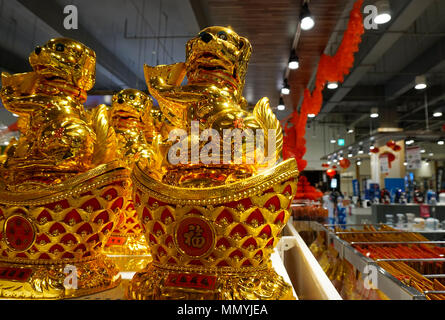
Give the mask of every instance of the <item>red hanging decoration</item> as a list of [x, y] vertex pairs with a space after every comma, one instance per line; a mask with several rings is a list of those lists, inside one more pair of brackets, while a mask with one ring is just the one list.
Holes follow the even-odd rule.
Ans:
[[326, 172], [328, 176], [332, 179], [337, 174], [336, 170], [332, 169], [328, 169]]
[[396, 152], [398, 152], [402, 149], [401, 146], [397, 145], [395, 145], [392, 149]]
[[379, 158], [388, 157], [388, 165], [390, 169], [392, 167], [391, 164], [395, 159], [396, 158], [394, 154], [390, 152], [387, 151], [387, 152], [382, 153], [379, 157]]
[[329, 168], [329, 164], [325, 163], [323, 163], [322, 166], [324, 168]]
[[379, 153], [380, 151], [381, 150], [377, 147], [375, 147], [369, 150], [371, 151], [369, 152], [374, 153]]
[[351, 163], [349, 159], [343, 158], [344, 159], [340, 160], [340, 168], [341, 166], [344, 170], [345, 169], [349, 168]]
[[387, 147], [391, 148], [392, 150], [396, 145], [396, 144], [394, 140], [391, 140], [386, 143]]
[[306, 141], [304, 138], [306, 131], [307, 115], [312, 114], [317, 115], [320, 111], [323, 101], [323, 97], [322, 92], [327, 82], [343, 82], [345, 75], [349, 74], [354, 64], [354, 55], [359, 49], [359, 45], [364, 31], [363, 18], [361, 8], [363, 4], [363, 0], [357, 0], [351, 12], [347, 29], [344, 33], [342, 41], [334, 57], [322, 53], [318, 66], [315, 84], [315, 88], [312, 93], [306, 88], [304, 92], [304, 98], [301, 106], [300, 113], [294, 111], [289, 121], [294, 125], [289, 128], [287, 123], [285, 126], [285, 133], [283, 147], [283, 158], [286, 159], [292, 157], [296, 158], [299, 170], [303, 172], [308, 162], [302, 158], [306, 152]]
[[315, 188], [315, 187], [311, 186], [309, 182], [305, 176], [301, 176], [298, 181], [297, 189], [297, 193], [296, 194], [295, 199], [299, 200], [306, 199], [315, 201], [319, 199], [323, 196], [323, 193], [322, 193]]

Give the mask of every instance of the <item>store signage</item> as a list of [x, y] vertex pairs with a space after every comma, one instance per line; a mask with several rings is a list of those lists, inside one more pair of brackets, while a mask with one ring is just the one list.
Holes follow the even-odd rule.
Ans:
[[390, 169], [389, 168], [389, 160], [387, 155], [385, 155], [380, 157], [380, 169], [381, 173], [385, 173], [383, 174], [389, 173]]
[[421, 151], [420, 147], [412, 147], [406, 149], [407, 169], [412, 170], [416, 169], [420, 169], [422, 160], [421, 159]]

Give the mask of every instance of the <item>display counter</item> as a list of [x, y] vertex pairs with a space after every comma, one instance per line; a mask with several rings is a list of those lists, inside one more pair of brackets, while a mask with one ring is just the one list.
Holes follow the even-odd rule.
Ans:
[[430, 216], [439, 220], [440, 221], [445, 221], [445, 204], [438, 204], [434, 206], [426, 204], [372, 204], [371, 208], [372, 214], [372, 223], [386, 223], [385, 214], [393, 214], [394, 216], [399, 213], [403, 214], [410, 213], [414, 214], [417, 218], [421, 216], [421, 206], [425, 206], [425, 208], [428, 208]]

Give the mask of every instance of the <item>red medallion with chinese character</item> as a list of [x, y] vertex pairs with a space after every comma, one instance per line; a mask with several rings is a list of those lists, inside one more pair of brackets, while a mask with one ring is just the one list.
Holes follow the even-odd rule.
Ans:
[[25, 251], [29, 249], [33, 245], [35, 238], [35, 231], [31, 223], [27, 219], [19, 215], [15, 215], [17, 216], [12, 216], [6, 221], [4, 231], [5, 240], [10, 248], [17, 251]]
[[176, 243], [180, 250], [187, 255], [194, 257], [199, 257], [203, 256], [209, 252], [212, 247], [214, 243], [214, 233], [211, 227], [207, 221], [199, 217], [186, 217], [180, 222], [176, 231]]

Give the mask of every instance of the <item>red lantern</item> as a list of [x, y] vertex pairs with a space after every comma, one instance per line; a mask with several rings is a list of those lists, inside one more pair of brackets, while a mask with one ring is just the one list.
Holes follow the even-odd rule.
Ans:
[[332, 179], [337, 173], [334, 169], [328, 169], [326, 172], [328, 176]]
[[401, 149], [402, 148], [398, 145], [395, 145], [392, 149], [396, 152], [400, 151]]
[[375, 153], [379, 153], [379, 151], [380, 151], [378, 147], [373, 147], [375, 148], [370, 149], [370, 152]]
[[394, 149], [394, 148], [396, 145], [395, 141], [393, 140], [391, 140], [387, 142], [386, 145], [390, 148]]
[[337, 169], [337, 166], [333, 165], [335, 166], [332, 166], [332, 169]]
[[344, 159], [340, 160], [340, 165], [343, 169], [347, 169], [350, 165], [351, 164], [349, 160], [350, 159], [342, 158]]
[[329, 168], [329, 164], [325, 163], [324, 164], [323, 162], [322, 167], [327, 168]]

